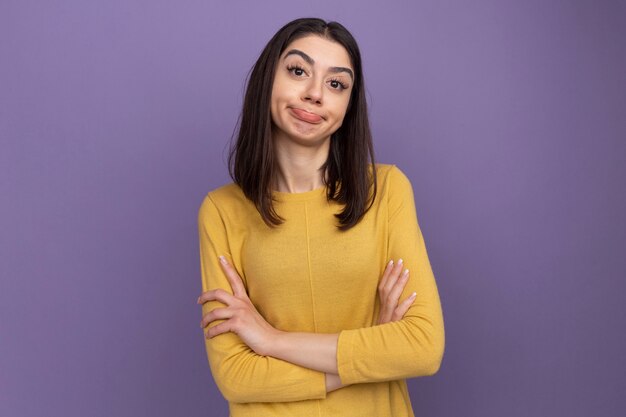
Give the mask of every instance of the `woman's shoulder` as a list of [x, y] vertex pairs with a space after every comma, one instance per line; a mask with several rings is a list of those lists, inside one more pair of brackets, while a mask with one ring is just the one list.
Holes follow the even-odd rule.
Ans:
[[228, 199], [237, 198], [243, 195], [243, 192], [239, 186], [233, 182], [228, 183], [213, 189], [208, 192], [207, 195], [214, 199]]
[[[395, 168], [396, 166], [392, 164], [380, 163], [375, 163], [374, 165], [376, 169], [376, 172], [377, 176], [383, 176], [387, 175], [389, 171]], [[371, 168], [370, 166], [370, 170], [371, 172]]]
[[376, 171], [377, 181], [379, 185], [382, 185], [390, 183], [407, 182], [409, 181], [407, 177], [404, 173], [396, 164], [391, 164], [375, 163]]
[[376, 164], [376, 177], [377, 191], [380, 203], [385, 203], [392, 207], [400, 206], [408, 200], [413, 201], [413, 187], [410, 180], [400, 168], [394, 164]]
[[245, 196], [241, 188], [235, 183], [232, 182], [216, 188], [210, 191], [206, 194], [202, 203], [202, 206], [210, 205], [214, 206], [220, 211], [225, 211], [232, 210], [243, 205], [247, 205], [248, 201]]

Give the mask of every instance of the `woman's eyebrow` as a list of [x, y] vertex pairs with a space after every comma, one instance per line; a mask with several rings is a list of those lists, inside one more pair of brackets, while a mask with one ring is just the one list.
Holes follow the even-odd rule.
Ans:
[[[315, 62], [311, 57], [302, 51], [295, 49], [291, 49], [284, 56], [283, 60], [287, 58], [288, 56], [293, 55], [297, 55], [303, 58], [309, 65], [313, 66]], [[332, 73], [337, 73], [344, 72], [348, 73], [352, 80], [354, 80], [353, 70], [345, 67], [330, 67], [329, 70]]]
[[315, 62], [312, 58], [302, 51], [296, 49], [292, 49], [286, 53], [284, 59], [291, 55], [298, 55], [302, 57], [309, 65], [314, 65], [314, 61]]

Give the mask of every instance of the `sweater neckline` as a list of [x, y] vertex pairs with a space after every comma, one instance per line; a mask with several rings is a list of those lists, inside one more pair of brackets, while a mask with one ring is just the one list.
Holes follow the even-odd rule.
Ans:
[[316, 199], [322, 196], [326, 196], [327, 185], [322, 186], [317, 188], [310, 191], [294, 193], [276, 191], [272, 191], [272, 196], [275, 200], [287, 202], [292, 201], [304, 201]]

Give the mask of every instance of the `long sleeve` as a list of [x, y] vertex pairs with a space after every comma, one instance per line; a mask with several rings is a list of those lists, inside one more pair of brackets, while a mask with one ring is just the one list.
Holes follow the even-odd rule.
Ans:
[[[229, 332], [204, 341], [211, 370], [217, 385], [224, 397], [232, 403], [253, 402], [284, 402], [326, 398], [325, 377], [323, 373], [311, 370], [278, 359], [258, 355], [242, 342], [236, 334]], [[223, 255], [232, 260], [226, 227], [218, 209], [210, 196], [206, 196], [199, 210], [198, 217], [202, 286], [203, 291], [220, 288], [232, 293], [230, 286], [219, 265], [218, 256]], [[203, 305], [203, 314], [223, 305], [218, 302], [210, 302]], [[218, 324], [216, 320], [211, 326]]]
[[399, 321], [371, 327], [342, 331], [339, 336], [337, 357], [339, 374], [342, 382], [348, 384], [393, 380], [434, 374], [439, 369], [443, 355], [445, 342], [443, 317], [437, 288], [417, 219], [411, 184], [405, 175], [396, 167], [392, 167], [388, 179], [388, 259], [403, 259], [404, 267], [410, 269], [410, 277], [404, 290], [401, 299], [408, 297], [413, 291], [418, 295], [404, 318]]

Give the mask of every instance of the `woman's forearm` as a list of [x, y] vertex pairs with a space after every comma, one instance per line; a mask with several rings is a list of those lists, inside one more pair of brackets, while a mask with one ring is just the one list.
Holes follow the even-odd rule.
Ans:
[[343, 387], [344, 385], [342, 384], [340, 379], [338, 375], [334, 374], [327, 374], [329, 373], [325, 374], [326, 391], [327, 393], [338, 389]]
[[274, 337], [264, 353], [265, 356], [269, 356], [290, 362], [297, 365], [329, 374], [338, 374], [337, 357], [337, 350], [338, 334], [324, 334], [291, 332], [277, 331]]
[[288, 332], [278, 331], [266, 355], [292, 363], [300, 366], [325, 373], [326, 392], [331, 392], [344, 386], [341, 382], [338, 374], [336, 357], [337, 351], [338, 334], [326, 334], [304, 333]]

